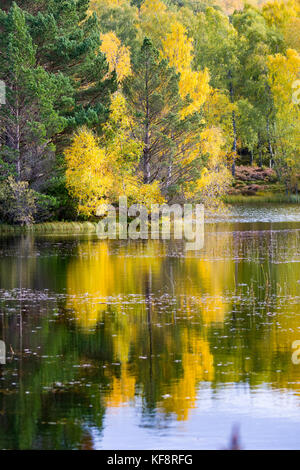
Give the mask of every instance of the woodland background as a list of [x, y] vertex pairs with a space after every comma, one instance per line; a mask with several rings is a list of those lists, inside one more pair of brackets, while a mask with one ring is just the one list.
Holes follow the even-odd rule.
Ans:
[[[300, 2], [296, 0], [244, 3], [239, 0], [194, 1], [190, 0], [131, 0], [2, 0], [0, 14], [0, 79], [6, 85], [6, 104], [0, 107], [0, 220], [7, 223], [24, 225], [51, 220], [91, 219], [97, 215], [97, 208], [103, 203], [117, 203], [119, 196], [126, 195], [130, 201], [148, 204], [155, 202], [202, 202], [212, 209], [217, 209], [228, 193], [240, 192], [237, 182], [255, 180], [275, 184], [287, 193], [297, 195], [300, 170], [299, 72], [300, 68]], [[245, 193], [254, 193], [258, 190], [253, 184]]]

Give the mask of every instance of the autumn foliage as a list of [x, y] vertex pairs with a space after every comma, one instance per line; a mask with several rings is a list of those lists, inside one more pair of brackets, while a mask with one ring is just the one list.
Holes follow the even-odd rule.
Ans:
[[[37, 201], [41, 197], [49, 209], [49, 218], [62, 217], [95, 216], [99, 204], [116, 203], [121, 195], [126, 195], [132, 202], [181, 201], [203, 202], [208, 206], [217, 208], [230, 187], [240, 165], [271, 167], [288, 192], [297, 191], [300, 171], [299, 114], [300, 63], [299, 44], [300, 0], [259, 2], [255, 0], [246, 5], [240, 0], [193, 1], [157, 0], [92, 0], [88, 3], [66, 0], [64, 9], [60, 9], [59, 2], [41, 1], [39, 6], [27, 1], [8, 2], [0, 17], [0, 78], [6, 85], [7, 96], [6, 105], [0, 107], [0, 197], [4, 205], [8, 178], [28, 193], [28, 201], [33, 190]], [[40, 212], [35, 205], [25, 218], [30, 224]], [[12, 220], [4, 211], [1, 218]], [[19, 224], [18, 215], [11, 217]]]

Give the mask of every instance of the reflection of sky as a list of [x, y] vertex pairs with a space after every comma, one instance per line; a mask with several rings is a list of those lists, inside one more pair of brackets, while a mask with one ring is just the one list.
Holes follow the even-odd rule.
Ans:
[[222, 215], [213, 216], [207, 220], [215, 222], [220, 221], [224, 222], [245, 223], [265, 222], [266, 223], [296, 222], [300, 222], [300, 204], [288, 205], [273, 205], [271, 204], [263, 206], [257, 205], [245, 205], [236, 205], [231, 207], [231, 210]]
[[230, 384], [215, 393], [207, 384], [203, 384], [198, 394], [197, 408], [191, 410], [187, 421], [166, 420], [163, 415], [154, 416], [155, 424], [145, 417], [141, 424], [141, 403], [136, 401], [134, 406], [124, 406], [117, 409], [113, 408], [107, 408], [104, 422], [104, 427], [101, 437], [96, 429], [92, 430], [95, 449], [101, 449], [221, 449], [228, 446], [233, 426], [238, 425], [240, 429], [241, 444], [244, 449], [300, 449], [299, 431], [300, 427], [300, 401], [293, 393], [275, 391], [264, 385], [251, 390], [247, 385], [238, 385]]

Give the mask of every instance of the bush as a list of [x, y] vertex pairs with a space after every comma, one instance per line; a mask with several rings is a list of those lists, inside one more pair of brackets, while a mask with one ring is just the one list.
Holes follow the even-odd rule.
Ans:
[[247, 166], [239, 166], [237, 167], [236, 168], [236, 180], [247, 181], [256, 181], [254, 180], [269, 182], [273, 182], [277, 181], [277, 177], [275, 172], [273, 169]]
[[36, 197], [36, 214], [35, 221], [39, 222], [43, 222], [47, 221], [54, 220], [56, 212], [59, 206], [59, 201], [53, 196], [51, 196], [39, 193], [35, 193]]
[[16, 181], [11, 175], [6, 182], [1, 184], [0, 191], [0, 213], [2, 218], [7, 222], [23, 226], [26, 225], [31, 225], [34, 221], [34, 216], [36, 212], [36, 192], [30, 189], [28, 183], [24, 181]]
[[51, 178], [46, 188], [45, 189], [48, 195], [56, 201], [54, 208], [54, 219], [61, 220], [73, 220], [77, 218], [77, 204], [74, 199], [71, 198], [68, 191], [66, 187], [65, 175], [62, 175]]
[[42, 222], [47, 221], [52, 219], [59, 204], [59, 203], [55, 197], [41, 194], [29, 188], [28, 182], [22, 181], [16, 181], [11, 175], [5, 183], [0, 184], [0, 218], [1, 220], [11, 224], [25, 226], [32, 225], [35, 221]]

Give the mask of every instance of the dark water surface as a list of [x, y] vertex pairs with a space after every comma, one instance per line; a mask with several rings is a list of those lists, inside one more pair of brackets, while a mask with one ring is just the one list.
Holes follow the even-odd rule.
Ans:
[[0, 337], [7, 346], [6, 365], [0, 366], [0, 448], [11, 449], [160, 449], [220, 449], [227, 445], [233, 424], [239, 425], [243, 447], [247, 449], [300, 448], [300, 366], [292, 362], [292, 343], [300, 338], [300, 206], [273, 206], [264, 208], [237, 209], [228, 221], [207, 225], [204, 249], [200, 252], [186, 252], [183, 242], [140, 241], [136, 242], [101, 241], [95, 236], [37, 236], [0, 237]]

